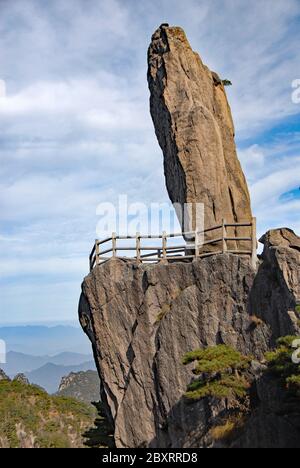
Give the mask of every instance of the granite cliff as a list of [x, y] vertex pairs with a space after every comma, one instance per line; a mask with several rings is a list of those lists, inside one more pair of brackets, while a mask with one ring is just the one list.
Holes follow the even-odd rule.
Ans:
[[[225, 343], [245, 354], [253, 356], [254, 377], [260, 385], [256, 388], [255, 408], [270, 405], [268, 392], [261, 382], [260, 362], [279, 336], [299, 333], [296, 307], [299, 300], [299, 269], [300, 263], [299, 238], [289, 230], [283, 229], [269, 232], [264, 237], [265, 247], [257, 272], [253, 271], [248, 259], [229, 254], [219, 255], [189, 263], [159, 264], [148, 266], [118, 259], [114, 259], [94, 269], [84, 280], [79, 308], [81, 324], [93, 343], [95, 358], [101, 381], [101, 396], [106, 405], [107, 413], [115, 428], [115, 442], [118, 447], [199, 447], [211, 444], [208, 434], [214, 420], [228, 408], [228, 403], [205, 399], [191, 405], [186, 402], [183, 395], [192, 378], [192, 368], [182, 366], [182, 358], [185, 353], [194, 349]], [[299, 413], [294, 424], [290, 423], [289, 431], [280, 434], [282, 445], [295, 438], [295, 428], [299, 443]], [[255, 430], [247, 434], [241, 443], [242, 447], [252, 444]], [[262, 446], [271, 444], [262, 433], [258, 443]], [[274, 418], [284, 418], [279, 412]], [[263, 428], [264, 417], [259, 421]]]
[[238, 158], [234, 138], [235, 132], [230, 108], [223, 83], [216, 73], [212, 72], [203, 63], [199, 55], [192, 50], [184, 32], [181, 28], [163, 25], [154, 33], [148, 52], [148, 81], [150, 92], [150, 110], [159, 144], [163, 152], [166, 184], [171, 202], [183, 205], [187, 203], [203, 203], [205, 212], [205, 227], [211, 227], [225, 218], [229, 222], [239, 222], [252, 219], [251, 206], [247, 184]]

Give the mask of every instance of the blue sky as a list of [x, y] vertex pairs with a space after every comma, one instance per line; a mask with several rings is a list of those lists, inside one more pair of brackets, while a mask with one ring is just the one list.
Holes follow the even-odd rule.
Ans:
[[234, 117], [239, 153], [250, 187], [254, 212], [258, 218], [259, 234], [272, 227], [289, 226], [299, 233], [300, 141], [299, 115], [300, 105], [292, 102], [292, 82], [300, 77], [299, 49], [300, 37], [300, 0], [205, 0], [153, 0], [149, 1], [85, 0], [54, 0], [50, 2], [25, 0], [0, 0], [0, 191], [0, 323], [72, 320], [76, 317], [81, 280], [88, 271], [88, 255], [94, 238], [97, 221], [96, 206], [102, 201], [115, 201], [119, 194], [128, 194], [130, 202], [168, 201], [164, 184], [161, 152], [157, 143], [149, 113], [149, 96], [146, 79], [146, 54], [152, 33], [163, 22], [183, 26], [192, 45], [208, 66], [233, 82], [228, 94]]

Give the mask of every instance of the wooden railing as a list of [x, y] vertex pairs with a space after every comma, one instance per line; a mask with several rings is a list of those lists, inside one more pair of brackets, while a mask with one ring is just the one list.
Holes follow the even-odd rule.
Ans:
[[[115, 257], [123, 259], [133, 259], [139, 262], [147, 263], [165, 261], [187, 261], [223, 253], [229, 253], [250, 256], [254, 268], [256, 267], [257, 257], [256, 218], [252, 218], [251, 222], [233, 223], [227, 223], [224, 219], [220, 224], [204, 230], [200, 232], [192, 232], [168, 234], [164, 231], [161, 235], [153, 236], [144, 236], [138, 233], [134, 236], [121, 236], [113, 233], [112, 236], [103, 240], [96, 240], [89, 258], [90, 264], [90, 272], [94, 267]], [[237, 235], [237, 230], [248, 228], [249, 232], [248, 236]], [[145, 240], [153, 239], [157, 240], [160, 245], [146, 245]], [[218, 230], [220, 234], [210, 238]], [[246, 243], [249, 248], [243, 248]], [[173, 245], [170, 245], [170, 240], [172, 240]], [[187, 243], [184, 239], [190, 239]], [[179, 241], [178, 245], [174, 240]], [[242, 242], [242, 248], [239, 246]], [[209, 235], [210, 239], [206, 239]], [[219, 249], [216, 247], [220, 245]]]

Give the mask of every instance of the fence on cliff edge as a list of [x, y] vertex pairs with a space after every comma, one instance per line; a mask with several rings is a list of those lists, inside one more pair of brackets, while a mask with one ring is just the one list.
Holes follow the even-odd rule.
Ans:
[[[138, 263], [179, 262], [185, 261], [185, 262], [214, 255], [228, 253], [251, 257], [251, 262], [254, 268], [256, 267], [257, 255], [256, 218], [252, 218], [251, 222], [231, 223], [227, 223], [224, 219], [220, 224], [198, 232], [191, 232], [168, 234], [164, 232], [160, 235], [142, 235], [138, 233], [134, 236], [123, 236], [113, 233], [111, 237], [101, 240], [96, 239], [89, 258], [90, 264], [90, 272], [95, 267], [113, 258], [118, 258], [126, 260], [134, 260]], [[237, 230], [249, 231], [248, 236], [238, 235]], [[156, 240], [158, 245], [147, 245], [148, 240]], [[245, 244], [249, 244], [249, 248], [245, 248]]]

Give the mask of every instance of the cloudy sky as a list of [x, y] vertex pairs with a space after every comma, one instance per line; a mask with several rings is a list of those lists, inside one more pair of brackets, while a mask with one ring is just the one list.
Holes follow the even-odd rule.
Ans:
[[300, 104], [292, 101], [292, 82], [300, 77], [299, 45], [300, 41], [300, 0], [150, 0], [50, 0], [0, 0], [0, 323], [29, 322], [76, 319], [77, 305], [82, 278], [88, 271], [88, 254], [96, 234], [96, 208], [99, 203], [116, 200], [119, 194], [127, 194], [130, 202], [167, 201], [162, 169], [162, 156], [155, 137], [149, 114], [148, 93], [146, 78], [146, 52], [152, 33], [163, 22], [183, 26], [193, 48], [198, 51], [208, 66], [234, 83], [228, 92], [236, 127], [239, 154], [250, 185], [254, 211], [258, 218], [259, 234], [272, 227], [288, 226], [300, 233], [299, 211], [300, 207], [300, 133], [299, 122]]

